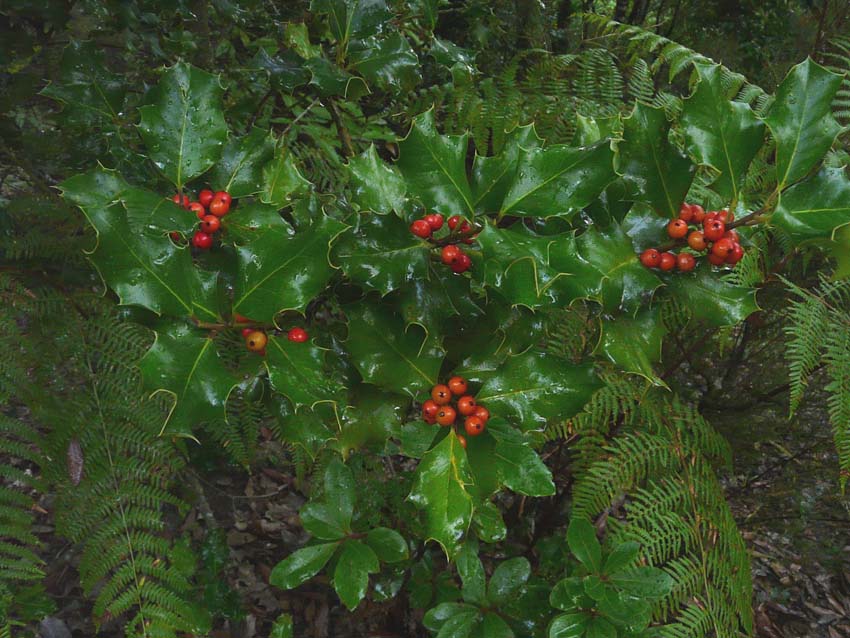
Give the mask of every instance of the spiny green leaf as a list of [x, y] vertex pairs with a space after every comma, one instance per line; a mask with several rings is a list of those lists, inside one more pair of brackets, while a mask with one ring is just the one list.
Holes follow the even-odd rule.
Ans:
[[311, 341], [300, 343], [293, 342], [283, 337], [269, 336], [265, 359], [271, 385], [278, 392], [284, 395], [297, 407], [303, 405], [311, 407], [320, 402], [333, 402], [337, 399], [340, 388], [330, 377], [325, 367], [325, 350]]
[[699, 264], [693, 273], [677, 273], [669, 278], [667, 285], [673, 294], [690, 310], [694, 317], [704, 320], [711, 326], [717, 327], [737, 324], [758, 309], [755, 289], [740, 287], [722, 280], [707, 262]]
[[329, 26], [333, 37], [339, 42], [347, 42], [352, 39], [368, 37], [375, 34], [381, 26], [391, 15], [384, 0], [312, 0], [310, 7], [311, 11], [327, 14]]
[[542, 141], [537, 135], [533, 125], [528, 125], [515, 128], [508, 135], [502, 152], [494, 156], [485, 156], [476, 154], [473, 164], [472, 181], [472, 189], [474, 200], [474, 205], [479, 209], [485, 211], [494, 211], [499, 210], [507, 192], [515, 179], [519, 164], [521, 149], [538, 148]]
[[349, 48], [351, 67], [365, 77], [367, 81], [385, 90], [400, 91], [410, 90], [418, 81], [419, 60], [406, 38], [396, 32], [382, 38], [372, 37], [358, 42]]
[[405, 204], [406, 183], [395, 167], [387, 164], [381, 160], [374, 145], [370, 145], [368, 149], [359, 155], [350, 159], [348, 165], [350, 180], [353, 190], [352, 200], [363, 210], [370, 210], [378, 214], [386, 214], [392, 212], [401, 213]]
[[273, 156], [275, 147], [274, 139], [266, 130], [254, 128], [244, 136], [231, 138], [223, 148], [221, 158], [212, 171], [209, 180], [214, 190], [225, 190], [235, 199], [260, 192], [263, 186], [263, 169]]
[[497, 417], [488, 421], [487, 431], [496, 439], [496, 444], [490, 455], [500, 482], [511, 490], [520, 494], [532, 496], [548, 496], [555, 493], [555, 486], [550, 472], [537, 453], [530, 445], [528, 438]]
[[307, 190], [311, 184], [299, 172], [292, 155], [281, 150], [276, 156], [263, 167], [262, 176], [262, 187], [260, 198], [262, 202], [281, 208], [289, 204], [292, 195], [301, 193]]
[[622, 316], [607, 318], [601, 322], [601, 336], [595, 351], [628, 372], [642, 375], [657, 384], [664, 385], [656, 374], [653, 365], [661, 359], [662, 340], [667, 331], [661, 319], [659, 306], [641, 310], [635, 317]]
[[837, 230], [850, 223], [850, 183], [843, 168], [829, 168], [825, 167], [812, 177], [789, 188], [781, 194], [776, 211], [771, 218], [771, 222], [786, 231], [796, 244], [817, 241], [825, 242], [834, 238]]

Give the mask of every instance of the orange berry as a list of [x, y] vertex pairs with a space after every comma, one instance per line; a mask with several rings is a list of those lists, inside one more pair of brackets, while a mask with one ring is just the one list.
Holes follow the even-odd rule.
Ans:
[[477, 405], [475, 400], [473, 396], [468, 395], [464, 395], [458, 399], [457, 405], [458, 411], [461, 415], [468, 416], [473, 414]]
[[447, 384], [449, 388], [453, 395], [459, 396], [464, 394], [467, 390], [467, 382], [463, 377], [455, 376], [450, 378]]
[[450, 426], [456, 421], [456, 413], [455, 409], [448, 405], [443, 405], [438, 411], [435, 418], [438, 424], [442, 426]]
[[438, 384], [431, 390], [431, 397], [437, 404], [442, 406], [448, 404], [451, 400], [452, 395], [448, 386], [442, 384]]

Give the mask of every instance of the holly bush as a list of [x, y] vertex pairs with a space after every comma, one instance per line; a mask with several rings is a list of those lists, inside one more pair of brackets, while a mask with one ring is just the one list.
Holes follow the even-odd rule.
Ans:
[[[759, 284], [801, 253], [835, 261], [838, 273], [847, 273], [850, 186], [831, 105], [842, 78], [809, 59], [794, 67], [772, 96], [705, 58], [690, 60], [688, 80], [656, 100], [649, 96], [579, 119], [569, 137], [531, 121], [506, 121], [483, 137], [455, 127], [445, 105], [410, 92], [435, 65], [455, 88], [482, 82], [470, 52], [433, 35], [439, 2], [410, 3], [404, 12], [378, 1], [314, 0], [308, 23], [288, 22], [280, 51], [272, 40], [256, 48], [247, 77], [228, 79], [182, 60], [159, 69], [157, 82], [135, 95], [92, 47], [74, 42], [63, 55], [64, 76], [42, 92], [63, 104], [67, 119], [99, 132], [102, 162], [58, 184], [63, 199], [79, 208], [96, 236], [86, 254], [122, 310], [121, 321], [144, 326], [154, 334], [138, 364], [145, 392], [165, 401], [158, 436], [181, 449], [228, 437], [246, 405], [274, 419], [274, 432], [298, 458], [298, 482], [311, 497], [299, 511], [308, 544], [280, 558], [269, 577], [271, 587], [291, 590], [324, 573], [346, 608], [407, 595], [428, 630], [442, 638], [527, 636], [571, 637], [749, 635], [753, 630], [746, 556], [710, 464], [729, 454], [715, 433], [678, 395], [662, 365], [664, 346], [686, 330], [711, 341], [758, 312]], [[504, 513], [572, 489], [572, 507], [555, 513], [567, 533], [543, 538], [534, 530], [509, 530]], [[576, 450], [574, 487], [561, 479], [549, 459], [555, 438]], [[204, 631], [204, 624], [182, 608], [165, 617], [165, 631]], [[260, 78], [268, 82], [271, 101], [242, 105], [236, 92]], [[154, 603], [122, 600], [118, 583], [102, 602], [113, 616]], [[313, 101], [278, 127], [274, 112], [304, 93]], [[434, 387], [463, 383], [455, 409]], [[665, 475], [690, 471], [681, 493]], [[366, 111], [383, 101], [385, 111], [368, 125]], [[227, 205], [213, 209], [211, 193], [228, 193]], [[206, 190], [197, 212], [183, 206]], [[693, 498], [690, 518], [673, 513]], [[516, 535], [526, 533], [537, 542], [523, 548]], [[726, 226], [710, 237], [710, 220]], [[274, 636], [292, 631], [283, 619]], [[639, 257], [657, 248], [658, 260]]]

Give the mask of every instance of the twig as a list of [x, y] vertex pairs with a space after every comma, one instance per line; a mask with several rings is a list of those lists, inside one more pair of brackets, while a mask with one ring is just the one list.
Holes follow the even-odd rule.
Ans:
[[356, 154], [350, 133], [342, 121], [339, 111], [333, 99], [328, 97], [327, 106], [336, 127], [338, 135], [343, 146], [343, 155], [350, 158]]
[[300, 114], [293, 119], [281, 133], [281, 138], [283, 138], [295, 124], [299, 121], [319, 102], [319, 98], [315, 98]]

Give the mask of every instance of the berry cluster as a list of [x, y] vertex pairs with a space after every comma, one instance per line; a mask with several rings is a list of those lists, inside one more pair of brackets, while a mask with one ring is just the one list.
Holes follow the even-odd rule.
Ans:
[[208, 189], [204, 189], [199, 193], [198, 201], [191, 201], [187, 195], [174, 194], [172, 201], [195, 213], [200, 221], [199, 230], [195, 232], [192, 238], [192, 244], [197, 248], [203, 250], [209, 249], [213, 243], [213, 235], [221, 228], [221, 218], [229, 212], [232, 200], [231, 195], [225, 191], [214, 192]]
[[[667, 226], [667, 232], [670, 238], [677, 241], [685, 239], [689, 248], [698, 253], [706, 251], [708, 260], [712, 265], [719, 266], [725, 264], [735, 265], [740, 261], [744, 254], [737, 231], [732, 229], [726, 230], [726, 224], [734, 220], [733, 212], [727, 210], [706, 212], [700, 205], [683, 203], [678, 218], [669, 222]], [[639, 259], [644, 266], [669, 271], [676, 268], [684, 273], [693, 270], [696, 264], [696, 257], [687, 251], [676, 254], [654, 248], [650, 248], [642, 252]]]
[[[462, 220], [460, 216], [454, 215], [447, 220], [449, 234], [438, 241], [437, 245], [442, 245], [440, 257], [442, 262], [450, 267], [452, 271], [459, 274], [468, 270], [472, 263], [470, 258], [457, 244], [461, 242], [472, 245], [475, 236], [472, 232], [472, 226], [468, 221]], [[413, 234], [423, 239], [434, 241], [433, 234], [443, 228], [444, 222], [443, 214], [433, 213], [416, 220], [411, 224], [410, 229]]]
[[[265, 357], [266, 352], [265, 348], [268, 342], [268, 338], [265, 332], [254, 327], [244, 327], [241, 332], [243, 338], [247, 349], [260, 355]], [[287, 337], [291, 342], [302, 343], [308, 341], [308, 333], [302, 327], [294, 327], [288, 331]], [[235, 318], [239, 321], [246, 321], [248, 320], [238, 315]]]
[[[464, 429], [467, 435], [472, 437], [480, 435], [485, 429], [490, 413], [485, 407], [477, 404], [475, 398], [467, 393], [467, 382], [463, 377], [454, 376], [445, 384], [438, 384], [431, 389], [431, 398], [422, 403], [422, 416], [425, 423], [436, 424], [447, 427], [455, 425], [458, 415], [465, 417], [464, 424]], [[465, 448], [467, 444], [466, 439], [462, 434], [457, 434], [460, 443]], [[454, 397], [458, 397], [454, 407], [451, 404]]]

